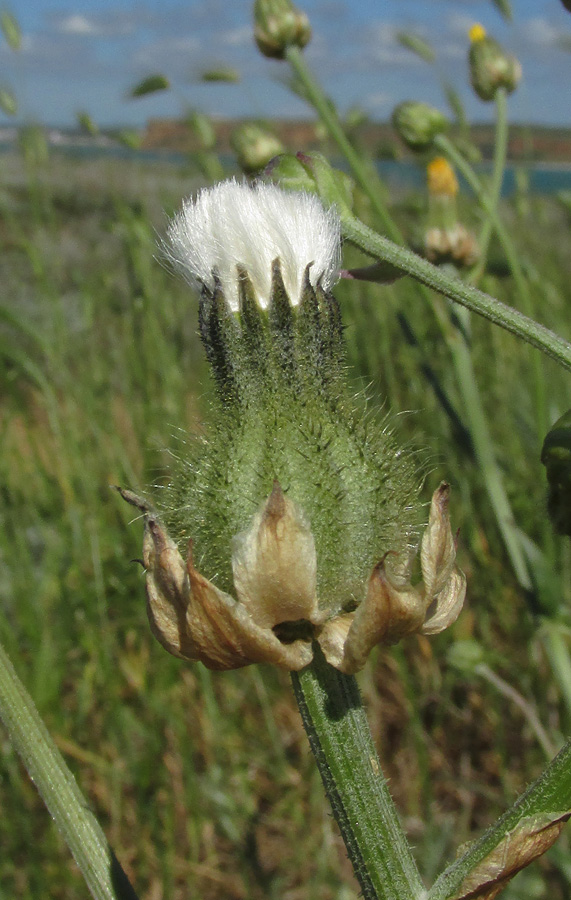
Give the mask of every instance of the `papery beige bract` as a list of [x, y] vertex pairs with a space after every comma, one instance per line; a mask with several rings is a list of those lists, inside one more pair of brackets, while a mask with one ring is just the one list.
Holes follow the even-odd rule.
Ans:
[[320, 644], [329, 663], [347, 674], [352, 674], [363, 667], [372, 648], [377, 644], [392, 644], [410, 633], [435, 634], [445, 629], [455, 621], [461, 611], [465, 597], [466, 583], [464, 575], [455, 567], [456, 545], [451, 529], [448, 514], [449, 486], [443, 483], [433, 494], [428, 525], [422, 538], [420, 558], [423, 583], [413, 588], [409, 578], [391, 572], [390, 559], [387, 555], [373, 570], [368, 583], [364, 599], [354, 612], [331, 619], [325, 626], [320, 636]]
[[328, 616], [318, 605], [316, 549], [309, 522], [276, 482], [268, 499], [253, 518], [249, 529], [234, 538], [232, 565], [237, 600], [214, 585], [195, 570], [190, 543], [186, 561], [150, 506], [130, 491], [120, 490], [123, 498], [143, 512], [145, 519], [143, 550], [146, 571], [147, 609], [152, 631], [164, 648], [182, 659], [202, 661], [209, 669], [232, 669], [258, 662], [269, 662], [289, 670], [301, 670], [313, 659], [313, 641], [318, 641], [329, 663], [349, 675], [362, 668], [372, 648], [378, 643], [391, 644], [413, 631], [431, 635], [447, 628], [458, 616], [465, 597], [465, 578], [455, 566], [456, 549], [448, 518], [449, 487], [443, 484], [433, 495], [428, 525], [422, 539], [420, 556], [423, 584], [414, 588], [410, 583], [410, 568], [398, 571], [389, 554], [374, 567], [364, 591], [364, 598], [355, 611]]
[[[269, 662], [289, 670], [299, 670], [311, 662], [313, 629], [324, 621], [317, 607], [315, 546], [310, 529], [297, 509], [276, 484], [268, 500], [254, 518], [250, 530], [236, 537], [233, 558], [234, 579], [238, 601], [205, 578], [194, 568], [191, 545], [185, 562], [176, 545], [147, 503], [129, 491], [120, 490], [124, 499], [141, 510], [145, 518], [143, 560], [146, 570], [147, 610], [152, 631], [162, 645], [173, 655], [189, 660], [198, 660], [211, 669], [232, 669], [258, 662]], [[283, 639], [278, 638], [273, 630], [286, 629]]]

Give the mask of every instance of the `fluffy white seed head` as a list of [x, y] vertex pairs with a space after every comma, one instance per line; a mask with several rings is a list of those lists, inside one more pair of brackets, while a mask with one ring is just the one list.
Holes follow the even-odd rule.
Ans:
[[305, 270], [310, 264], [309, 277], [314, 288], [319, 282], [325, 291], [329, 291], [339, 278], [340, 257], [340, 221], [334, 210], [325, 210], [317, 196], [300, 192], [287, 192], [274, 185], [261, 183], [252, 186], [232, 179], [200, 191], [196, 197], [187, 200], [168, 228], [167, 256], [191, 284], [213, 290], [215, 273], [220, 280], [223, 291], [231, 308], [236, 312], [239, 304], [237, 267], [241, 266], [248, 272], [261, 307], [267, 308], [270, 297], [272, 263], [276, 258], [280, 259], [282, 275], [289, 298], [294, 305], [299, 303]]

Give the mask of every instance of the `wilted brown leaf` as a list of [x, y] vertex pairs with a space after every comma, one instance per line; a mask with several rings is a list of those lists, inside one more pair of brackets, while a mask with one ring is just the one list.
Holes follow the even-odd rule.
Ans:
[[559, 835], [565, 823], [571, 815], [570, 811], [528, 817], [522, 820], [515, 829], [507, 833], [503, 839], [488, 856], [483, 859], [469, 874], [464, 880], [458, 891], [448, 900], [493, 900], [515, 874], [549, 849]]

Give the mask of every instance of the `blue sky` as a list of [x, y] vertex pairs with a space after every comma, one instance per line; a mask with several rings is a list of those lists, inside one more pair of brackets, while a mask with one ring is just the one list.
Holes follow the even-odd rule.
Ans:
[[[101, 126], [142, 125], [150, 117], [179, 115], [192, 108], [217, 116], [307, 117], [308, 109], [283, 86], [287, 64], [263, 59], [252, 41], [251, 0], [78, 0], [12, 0], [9, 8], [19, 19], [25, 39], [19, 54], [0, 45], [0, 86], [10, 85], [20, 104], [19, 121], [35, 120], [49, 125], [73, 125], [77, 111], [86, 110]], [[472, 95], [467, 76], [467, 29], [477, 21], [520, 58], [524, 73], [522, 84], [510, 100], [511, 120], [550, 124], [571, 124], [571, 16], [558, 0], [512, 0], [515, 22], [506, 24], [491, 0], [309, 0], [298, 4], [310, 17], [315, 35], [306, 51], [308, 61], [342, 111], [358, 104], [374, 118], [387, 120], [394, 105], [404, 99], [420, 99], [445, 108], [441, 80], [446, 77], [461, 94], [472, 121], [490, 120], [493, 110]], [[399, 45], [396, 35], [404, 28], [430, 41], [439, 55], [436, 66], [428, 66]], [[128, 89], [146, 75], [162, 71], [172, 81], [173, 91], [136, 100], [127, 100]], [[239, 70], [242, 79], [238, 85], [200, 83], [201, 72], [222, 64]]]

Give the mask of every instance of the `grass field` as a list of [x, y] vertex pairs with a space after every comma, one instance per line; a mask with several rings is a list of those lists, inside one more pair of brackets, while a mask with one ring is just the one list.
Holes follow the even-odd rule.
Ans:
[[[359, 891], [322, 790], [285, 673], [259, 666], [219, 675], [169, 657], [152, 637], [146, 619], [140, 558], [141, 526], [109, 486], [116, 483], [136, 489], [166, 479], [169, 454], [185, 432], [200, 432], [210, 386], [197, 331], [197, 297], [157, 259], [157, 240], [180, 200], [201, 182], [195, 170], [114, 160], [87, 164], [56, 156], [29, 171], [16, 155], [2, 158], [0, 205], [0, 637], [141, 897], [151, 900], [350, 899]], [[568, 539], [554, 536], [546, 512], [546, 479], [539, 457], [547, 427], [571, 405], [571, 384], [564, 370], [482, 319], [462, 323], [495, 454], [533, 582], [532, 590], [522, 588], [489, 502], [486, 469], [474, 452], [466, 398], [433, 312], [408, 278], [388, 286], [343, 282], [336, 291], [344, 316], [351, 374], [356, 388], [397, 416], [398, 432], [428, 461], [424, 500], [444, 477], [452, 484], [452, 520], [460, 530], [459, 563], [468, 576], [468, 606], [454, 627], [435, 639], [411, 638], [392, 650], [378, 649], [359, 679], [382, 761], [423, 875], [430, 881], [460, 843], [479, 833], [537, 775], [571, 725], [570, 687], [565, 679], [571, 620], [571, 556]], [[88, 896], [82, 879], [4, 733], [0, 733], [0, 898], [74, 900]], [[535, 318], [568, 338], [571, 295], [571, 221], [558, 199], [525, 195], [501, 207], [530, 288]], [[503, 895], [512, 900], [567, 900], [571, 883], [571, 863], [565, 838], [544, 858], [518, 877]], [[481, 287], [509, 304], [520, 304], [501, 247], [494, 241]], [[426, 200], [418, 193], [392, 199], [392, 213], [411, 243], [421, 235]], [[471, 198], [463, 197], [464, 221], [478, 230], [481, 216]], [[344, 266], [362, 259], [348, 248]], [[365, 199], [359, 198], [362, 215], [371, 218]], [[403, 315], [417, 336], [412, 344]]]

